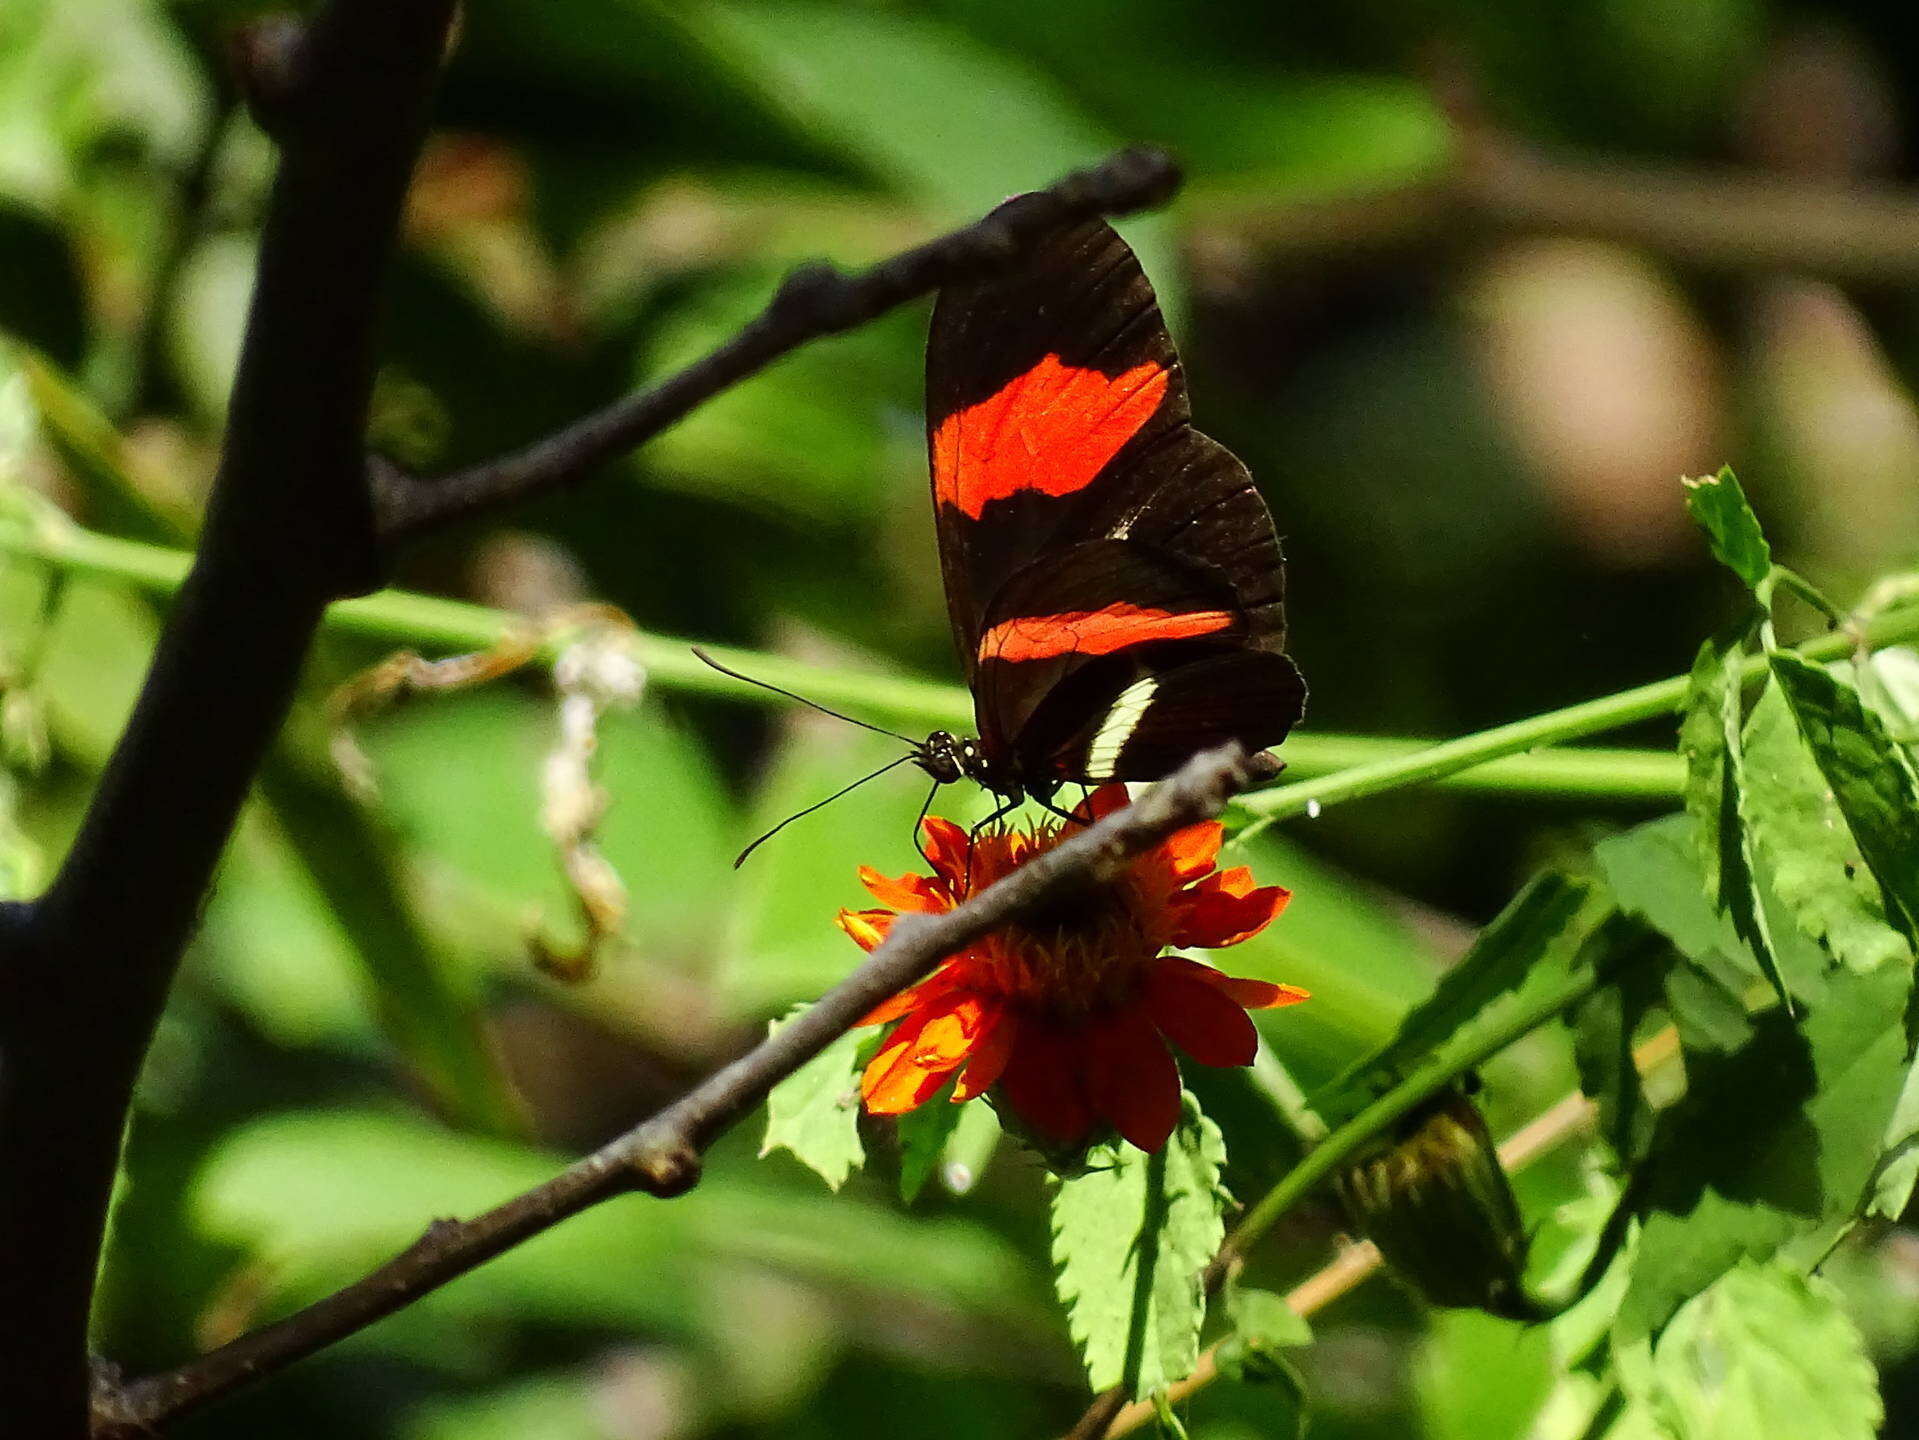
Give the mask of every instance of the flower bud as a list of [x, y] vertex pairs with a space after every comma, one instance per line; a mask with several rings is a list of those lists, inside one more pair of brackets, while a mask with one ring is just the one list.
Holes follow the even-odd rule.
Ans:
[[1392, 1270], [1433, 1304], [1475, 1308], [1510, 1319], [1538, 1319], [1539, 1308], [1527, 1293], [1522, 1278], [1529, 1242], [1506, 1174], [1475, 1104], [1462, 1090], [1452, 1089], [1434, 1097], [1400, 1121], [1392, 1138], [1341, 1172], [1334, 1183], [1354, 1227], [1375, 1244]]

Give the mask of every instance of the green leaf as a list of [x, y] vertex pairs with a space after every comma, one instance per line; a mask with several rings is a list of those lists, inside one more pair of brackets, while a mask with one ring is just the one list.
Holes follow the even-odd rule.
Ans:
[[1867, 1214], [1897, 1220], [1903, 1213], [1919, 1180], [1919, 1062], [1909, 1067], [1883, 1141], [1883, 1153], [1874, 1182]]
[[1825, 669], [1783, 651], [1772, 656], [1772, 670], [1785, 695], [1800, 732], [1885, 897], [1887, 914], [1910, 940], [1919, 940], [1919, 779], [1878, 715], [1864, 706], [1857, 691]]
[[1731, 468], [1722, 468], [1716, 476], [1684, 479], [1687, 508], [1696, 522], [1706, 531], [1714, 557], [1734, 573], [1749, 588], [1756, 592], [1771, 573], [1773, 563], [1769, 545]]
[[1321, 1110], [1335, 1110], [1365, 1099], [1364, 1082], [1371, 1077], [1395, 1077], [1420, 1062], [1467, 1021], [1519, 986], [1539, 963], [1567, 959], [1582, 933], [1576, 922], [1595, 896], [1595, 886], [1557, 872], [1539, 874], [1481, 933], [1469, 951], [1448, 971], [1426, 1000], [1407, 1013], [1393, 1037], [1372, 1054], [1353, 1064], [1328, 1088]]
[[1052, 1204], [1052, 1249], [1057, 1287], [1092, 1388], [1097, 1392], [1121, 1384], [1137, 1399], [1189, 1376], [1197, 1362], [1205, 1302], [1201, 1274], [1224, 1238], [1223, 1191], [1218, 1182], [1226, 1151], [1219, 1131], [1188, 1095], [1182, 1123], [1159, 1153], [1147, 1155], [1124, 1143], [1088, 1160], [1101, 1168], [1055, 1183]]
[[997, 1116], [990, 1104], [965, 1104], [954, 1108], [959, 1112], [955, 1127], [947, 1140], [940, 1162], [940, 1175], [944, 1187], [955, 1196], [969, 1194], [990, 1164], [1003, 1136]]
[[1652, 1356], [1650, 1404], [1671, 1440], [1740, 1440], [1777, 1433], [1787, 1424], [1796, 1440], [1871, 1440], [1884, 1419], [1876, 1373], [1859, 1332], [1844, 1312], [1832, 1285], [1784, 1266], [1745, 1263], [1732, 1270], [1681, 1310], [1658, 1341]]
[[1621, 910], [1645, 921], [1672, 942], [1688, 963], [1668, 967], [1664, 977], [1664, 1005], [1687, 1052], [1731, 1053], [1747, 1042], [1752, 1031], [1742, 995], [1758, 967], [1726, 918], [1710, 904], [1701, 876], [1701, 859], [1689, 816], [1670, 816], [1638, 826], [1595, 847], [1595, 858]]
[[1789, 1011], [1793, 1003], [1780, 969], [1768, 918], [1761, 902], [1744, 813], [1744, 791], [1740, 662], [1743, 650], [1736, 638], [1720, 637], [1702, 645], [1688, 684], [1680, 733], [1680, 748], [1687, 762], [1686, 807], [1696, 824], [1708, 895], [1727, 916]]
[[1802, 930], [1841, 962], [1864, 971], [1886, 962], [1910, 963], [1911, 950], [1901, 932], [1888, 922], [1880, 893], [1824, 777], [1801, 738], [1791, 708], [1778, 682], [1770, 681], [1752, 711], [1745, 730], [1743, 812], [1774, 892]]
[[[858, 1068], [862, 1049], [874, 1038], [870, 1032], [862, 1030], [847, 1031], [812, 1060], [777, 1085], [769, 1095], [767, 1124], [760, 1151], [761, 1157], [784, 1148], [822, 1177], [830, 1188], [837, 1191], [851, 1172], [864, 1164], [865, 1152], [858, 1131], [859, 1111]], [[771, 1035], [806, 1009], [802, 1005], [768, 1027]]]
[[1893, 966], [1864, 974], [1834, 969], [1804, 990], [1806, 1012], [1798, 1024], [1778, 1009], [1755, 1017], [1753, 1039], [1730, 1055], [1689, 1055], [1687, 1094], [1661, 1117], [1651, 1149], [1628, 1192], [1627, 1205], [1641, 1217], [1640, 1238], [1617, 1332], [1626, 1344], [1656, 1335], [1682, 1305], [1746, 1257], [1765, 1258], [1781, 1251], [1811, 1261], [1849, 1227], [1864, 1202], [1907, 1069], [1903, 1013], [1912, 986], [1910, 973]]
[[[1597, 990], [1568, 1016], [1573, 1033], [1573, 1050], [1581, 1091], [1599, 1105], [1601, 1132], [1622, 1167], [1631, 1168], [1652, 1138], [1654, 1119], [1633, 1054], [1635, 1037], [1648, 1014], [1659, 1005], [1662, 995], [1661, 972], [1648, 964], [1620, 967], [1616, 979]], [[1644, 931], [1632, 917], [1616, 916], [1593, 939], [1592, 945], [1636, 946], [1643, 941]]]
[[[736, 1344], [741, 1321], [713, 1288], [752, 1266], [848, 1292], [940, 1307], [1007, 1326], [1018, 1344], [1038, 1344], [1058, 1323], [1030, 1265], [1012, 1244], [975, 1223], [899, 1215], [891, 1208], [772, 1183], [767, 1168], [734, 1151], [714, 1154], [700, 1187], [673, 1206], [599, 1205], [512, 1249], [405, 1313], [438, 1315], [437, 1345], [473, 1326], [564, 1325], [676, 1335], [716, 1326]], [[465, 1135], [404, 1115], [362, 1109], [270, 1114], [223, 1137], [194, 1181], [190, 1213], [202, 1235], [241, 1250], [262, 1307], [279, 1313], [349, 1283], [414, 1241], [433, 1216], [470, 1216], [552, 1178], [569, 1159], [531, 1146]], [[376, 1345], [404, 1320], [396, 1316], [369, 1334]]]
[[1220, 1374], [1243, 1383], [1279, 1386], [1290, 1393], [1296, 1435], [1304, 1426], [1303, 1386], [1298, 1371], [1280, 1352], [1312, 1344], [1312, 1332], [1307, 1320], [1291, 1308], [1282, 1295], [1263, 1290], [1234, 1287], [1227, 1298], [1232, 1333], [1221, 1341], [1215, 1354]]
[[[938, 1167], [967, 1106], [951, 1103], [951, 1083], [929, 1100], [898, 1119], [897, 1132], [900, 1151], [899, 1193], [903, 1201], [910, 1203], [918, 1197], [926, 1182]], [[980, 1104], [970, 1108], [990, 1112], [990, 1106]]]

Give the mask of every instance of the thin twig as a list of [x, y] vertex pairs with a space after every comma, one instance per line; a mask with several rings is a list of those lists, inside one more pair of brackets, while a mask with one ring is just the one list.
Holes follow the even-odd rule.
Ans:
[[1036, 238], [1059, 226], [1100, 215], [1122, 215], [1160, 204], [1179, 186], [1179, 170], [1163, 151], [1134, 147], [1002, 206], [989, 216], [850, 276], [822, 263], [801, 267], [787, 277], [764, 310], [742, 330], [688, 368], [518, 452], [439, 477], [414, 477], [383, 461], [374, 465], [381, 534], [388, 543], [402, 542], [451, 522], [562, 489], [671, 426], [702, 403], [808, 341], [850, 330], [948, 283], [1008, 263]]
[[701, 1152], [722, 1133], [760, 1105], [772, 1088], [855, 1024], [879, 1002], [922, 977], [946, 957], [995, 928], [1048, 902], [1064, 888], [1113, 875], [1126, 861], [1187, 825], [1215, 815], [1252, 778], [1242, 749], [1229, 745], [1197, 757], [1137, 802], [1068, 839], [949, 913], [903, 917], [864, 964], [803, 1014], [641, 1125], [537, 1187], [469, 1221], [435, 1221], [412, 1247], [352, 1285], [288, 1317], [169, 1372], [107, 1390], [97, 1403], [96, 1440], [136, 1436], [348, 1336], [567, 1218], [613, 1196], [638, 1191], [668, 1199], [698, 1183]]

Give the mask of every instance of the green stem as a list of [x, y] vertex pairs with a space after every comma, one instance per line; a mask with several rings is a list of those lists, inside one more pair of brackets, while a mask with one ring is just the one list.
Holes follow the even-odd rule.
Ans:
[[1414, 1108], [1512, 1043], [1593, 993], [1607, 978], [1597, 967], [1585, 966], [1513, 1013], [1508, 1019], [1491, 1026], [1468, 1047], [1430, 1058], [1357, 1114], [1333, 1130], [1249, 1210], [1227, 1241], [1227, 1251], [1243, 1255], [1280, 1219], [1315, 1188]]
[[[1458, 766], [1447, 781], [1457, 788], [1489, 793], [1668, 804], [1680, 795], [1684, 771], [1676, 756], [1659, 751], [1593, 749], [1555, 751], [1498, 759], [1470, 771]], [[777, 655], [706, 646], [721, 663], [837, 708], [855, 707], [864, 715], [890, 724], [953, 728], [967, 724], [972, 702], [961, 687], [813, 665]], [[184, 552], [88, 531], [52, 514], [27, 516], [0, 514], [0, 551], [40, 561], [69, 574], [118, 581], [163, 598], [178, 588], [190, 559]], [[522, 625], [516, 616], [470, 603], [402, 591], [386, 591], [333, 605], [326, 620], [330, 627], [384, 644], [469, 652], [494, 646]], [[1290, 739], [1285, 750], [1291, 774], [1316, 775], [1400, 764], [1433, 751], [1432, 742], [1415, 738], [1303, 733]], [[698, 662], [684, 639], [641, 633], [636, 636], [637, 651], [653, 682], [685, 692], [762, 703], [774, 702], [772, 692], [740, 683]], [[1244, 802], [1264, 811], [1261, 796]]]
[[[1444, 780], [1468, 769], [1673, 713], [1683, 700], [1689, 677], [1678, 676], [1426, 747], [1414, 753], [1358, 765], [1322, 779], [1268, 788], [1241, 798], [1240, 806], [1262, 817], [1240, 834], [1242, 840], [1280, 819], [1318, 812], [1325, 807], [1415, 785]], [[1869, 649], [1919, 638], [1919, 605], [1883, 614], [1862, 629]], [[1856, 636], [1833, 633], [1798, 647], [1797, 653], [1816, 662], [1841, 659], [1854, 653]], [[1742, 683], [1757, 683], [1767, 672], [1766, 656], [1750, 656], [1741, 667]], [[1580, 754], [1579, 750], [1561, 750], [1560, 757]]]

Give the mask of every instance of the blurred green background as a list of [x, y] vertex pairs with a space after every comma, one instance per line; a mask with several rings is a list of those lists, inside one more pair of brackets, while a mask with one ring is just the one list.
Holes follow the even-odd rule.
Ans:
[[[1616, 181], [1671, 219], [1717, 210], [1700, 178], [1728, 172], [1879, 198], [1919, 238], [1911, 175], [1919, 64], [1900, 8], [1758, 0], [1392, 1], [1294, 8], [1242, 0], [811, 0], [477, 0], [467, 6], [396, 272], [374, 423], [379, 447], [429, 470], [488, 456], [667, 372], [737, 327], [798, 260], [875, 260], [1129, 141], [1174, 148], [1192, 181], [1168, 213], [1124, 224], [1158, 285], [1189, 367], [1198, 420], [1253, 467], [1287, 540], [1294, 639], [1318, 730], [1445, 736], [1679, 671], [1735, 602], [1686, 523], [1675, 478], [1733, 461], [1791, 563], [1842, 593], [1919, 552], [1919, 269], [1834, 258], [1756, 268], [1719, 249], [1609, 240], [1552, 208], [1554, 176], [1648, 166], [1671, 191]], [[601, 730], [607, 852], [632, 892], [627, 928], [589, 986], [553, 985], [528, 962], [529, 936], [571, 941], [578, 925], [538, 822], [538, 772], [556, 720], [538, 675], [408, 706], [366, 725], [382, 803], [359, 809], [325, 766], [319, 698], [384, 648], [335, 635], [315, 655], [310, 696], [235, 844], [146, 1072], [107, 1266], [99, 1346], [132, 1371], [166, 1365], [351, 1277], [442, 1216], [498, 1200], [677, 1093], [857, 958], [830, 922], [862, 862], [907, 869], [917, 785], [882, 781], [729, 870], [756, 829], [893, 753], [850, 729], [655, 689]], [[685, 1200], [609, 1204], [329, 1353], [180, 1427], [180, 1435], [582, 1440], [859, 1435], [902, 1424], [924, 1439], [1056, 1433], [1084, 1400], [1048, 1278], [1040, 1170], [1008, 1144], [964, 1195], [940, 1187], [902, 1208], [883, 1172], [835, 1194], [742, 1131]], [[162, 543], [189, 535], [212, 468], [273, 155], [224, 80], [227, 36], [258, 7], [221, 0], [0, 0], [0, 490], [34, 490], [93, 528]], [[923, 306], [791, 356], [575, 494], [407, 555], [397, 583], [527, 613], [603, 598], [646, 628], [947, 680], [955, 671], [933, 563], [919, 408]], [[1316, 1001], [1264, 1023], [1309, 1084], [1375, 1042], [1534, 866], [1648, 810], [1427, 794], [1371, 801], [1288, 826], [1251, 857], [1297, 904], [1226, 967], [1309, 985]], [[130, 700], [158, 623], [150, 600], [0, 553], [0, 682], [6, 690], [0, 881], [25, 889], [56, 860]], [[1318, 1436], [1494, 1440], [1531, 1434], [1551, 1378], [1542, 1335], [1480, 1317], [1428, 1313], [1379, 1280], [1324, 1315], [1305, 1366]], [[1919, 1433], [1919, 1236], [1874, 1232], [1845, 1257], [1845, 1292], [1885, 1371], [1891, 1434]], [[1567, 1057], [1547, 1036], [1495, 1065], [1485, 1102], [1501, 1134], [1566, 1090]], [[1289, 1434], [1262, 1392], [1219, 1385], [1190, 1412], [1199, 1440]], [[1270, 1242], [1257, 1268], [1278, 1285], [1325, 1262], [1339, 1222], [1319, 1207]], [[1505, 216], [1459, 202], [1453, 186], [1488, 151], [1538, 159]], [[1521, 1200], [1541, 1220], [1585, 1189], [1570, 1159], [1527, 1172]], [[1255, 1196], [1287, 1158], [1280, 1141], [1235, 1152], [1234, 1190]]]

